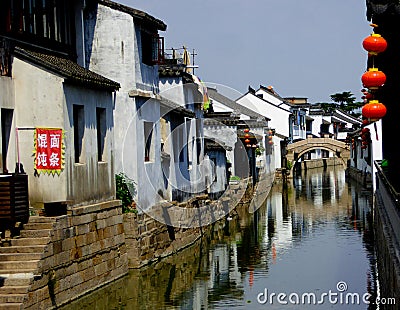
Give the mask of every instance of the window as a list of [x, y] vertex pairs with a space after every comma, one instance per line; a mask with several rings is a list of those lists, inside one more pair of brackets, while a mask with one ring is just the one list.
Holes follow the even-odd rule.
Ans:
[[154, 147], [153, 138], [153, 123], [144, 121], [144, 129], [145, 149], [145, 159], [144, 157], [145, 162], [149, 162], [153, 156], [154, 154], [153, 145]]
[[73, 30], [71, 1], [55, 0], [2, 0], [0, 3], [0, 33], [5, 33], [12, 36], [23, 36], [25, 40], [30, 41], [35, 44], [49, 42], [49, 40], [67, 45], [71, 45], [73, 41]]
[[152, 66], [153, 65], [161, 62], [164, 58], [164, 38], [159, 37], [157, 33], [150, 33], [146, 31], [142, 30], [141, 33], [141, 41], [142, 61], [144, 64]]
[[196, 119], [196, 145], [197, 155], [197, 163], [200, 163], [201, 156], [202, 150], [202, 120], [200, 119]]
[[10, 137], [12, 125], [13, 114], [13, 110], [11, 109], [3, 109], [2, 107], [1, 112], [1, 124], [2, 146], [2, 155], [3, 173], [7, 173], [8, 172], [7, 161], [7, 156], [9, 148]]
[[105, 161], [105, 153], [104, 151], [105, 147], [106, 131], [107, 131], [106, 124], [106, 109], [104, 108], [96, 108], [96, 113], [97, 133], [97, 140], [98, 160], [100, 162]]
[[75, 159], [75, 163], [83, 163], [84, 161], [83, 151], [84, 141], [85, 122], [84, 117], [84, 109], [83, 105], [73, 105], [73, 115], [74, 137], [74, 147]]
[[0, 39], [0, 76], [10, 76], [11, 78], [11, 60], [10, 47], [8, 41], [3, 39]]

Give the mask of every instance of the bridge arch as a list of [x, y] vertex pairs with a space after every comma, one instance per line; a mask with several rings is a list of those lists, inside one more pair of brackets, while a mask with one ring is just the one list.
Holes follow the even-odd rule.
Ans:
[[293, 164], [290, 170], [290, 178], [293, 174], [294, 163], [298, 161], [301, 157], [301, 156], [310, 151], [318, 149], [325, 150], [329, 151], [334, 153], [336, 157], [341, 161], [344, 167], [347, 167], [347, 163], [350, 156], [350, 151], [348, 146], [344, 142], [340, 141], [330, 138], [307, 138], [307, 139], [299, 141], [292, 143], [287, 146], [287, 154], [286, 156], [287, 160], [292, 162]]

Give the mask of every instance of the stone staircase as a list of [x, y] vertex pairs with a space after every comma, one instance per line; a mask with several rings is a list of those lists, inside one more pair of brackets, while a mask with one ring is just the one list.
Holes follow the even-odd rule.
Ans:
[[30, 286], [37, 272], [40, 261], [45, 251], [46, 246], [50, 240], [51, 232], [56, 219], [36, 216], [32, 216], [27, 224], [23, 225], [19, 236], [2, 243], [0, 247], [0, 310], [7, 310], [22, 309], [24, 300], [28, 292]]

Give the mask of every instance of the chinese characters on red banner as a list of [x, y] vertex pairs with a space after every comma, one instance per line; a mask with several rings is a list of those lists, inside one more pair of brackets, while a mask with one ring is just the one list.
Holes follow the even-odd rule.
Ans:
[[35, 161], [35, 168], [39, 174], [42, 171], [53, 174], [55, 173], [59, 174], [63, 167], [63, 133], [62, 129], [58, 129], [36, 128], [35, 137], [35, 154], [36, 152]]

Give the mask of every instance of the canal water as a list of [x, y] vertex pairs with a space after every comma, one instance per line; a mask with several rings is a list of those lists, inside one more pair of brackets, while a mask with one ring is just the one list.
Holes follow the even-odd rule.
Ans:
[[240, 206], [232, 219], [216, 223], [196, 245], [158, 263], [140, 270], [132, 270], [129, 275], [63, 308], [68, 309], [241, 309], [376, 309], [374, 302], [378, 291], [377, 287], [371, 206], [372, 202], [371, 192], [346, 179], [344, 168], [336, 166], [326, 169], [313, 169], [296, 176], [287, 187], [282, 184], [275, 184], [264, 204], [254, 213], [248, 213], [246, 205]]

